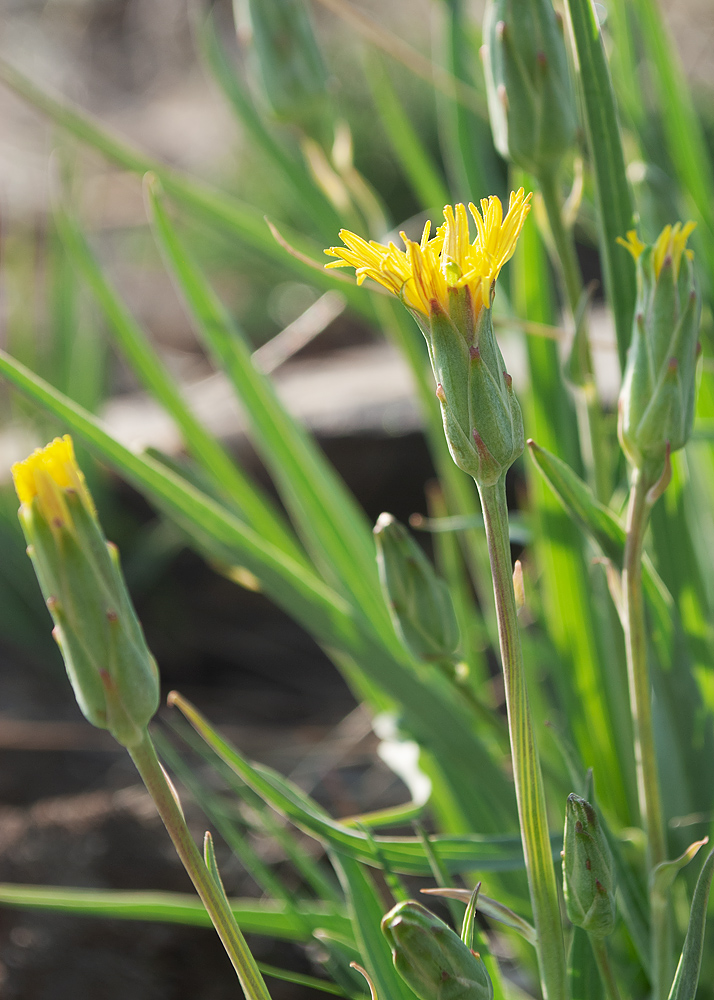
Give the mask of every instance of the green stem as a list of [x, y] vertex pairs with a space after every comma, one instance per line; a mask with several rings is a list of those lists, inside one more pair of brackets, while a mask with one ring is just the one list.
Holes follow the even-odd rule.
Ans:
[[565, 954], [558, 896], [547, 818], [544, 789], [527, 696], [513, 582], [504, 474], [494, 486], [479, 486], [492, 572], [504, 679], [514, 778], [527, 875], [538, 941], [536, 945], [543, 993], [546, 1000], [565, 1000], [567, 995]]
[[647, 835], [648, 867], [650, 871], [666, 859], [666, 843], [656, 759], [656, 752], [653, 723], [651, 687], [647, 659], [641, 567], [644, 537], [649, 515], [650, 506], [647, 499], [648, 482], [639, 470], [633, 470], [628, 510], [622, 579], [623, 615], [631, 706], [635, 738], [635, 754], [640, 811]]
[[[666, 860], [666, 837], [657, 766], [653, 719], [651, 686], [649, 674], [642, 588], [642, 560], [644, 537], [651, 507], [647, 495], [652, 483], [638, 468], [632, 474], [626, 529], [626, 537], [622, 577], [623, 617], [631, 708], [634, 732], [636, 773], [641, 817], [647, 834], [647, 865], [652, 887], [652, 870]], [[660, 905], [651, 892], [652, 948], [654, 986], [653, 993], [654, 1000], [659, 1000], [667, 995], [670, 966], [669, 945], [669, 907]]]
[[[571, 366], [574, 375], [576, 408], [584, 463], [592, 486], [599, 501], [608, 502], [610, 498], [609, 478], [604, 445], [607, 439], [602, 426], [602, 416], [595, 381], [586, 320], [583, 315], [579, 320], [573, 345], [574, 357]], [[555, 173], [544, 173], [538, 179], [556, 253], [555, 265], [560, 277], [565, 300], [574, 319], [580, 315], [584, 290], [572, 229], [563, 224], [562, 205]]]
[[235, 969], [246, 997], [250, 1000], [272, 1000], [260, 972], [222, 892], [207, 868], [189, 832], [179, 803], [158, 759], [150, 737], [147, 731], [141, 743], [128, 750], [169, 834], [176, 850], [210, 917]]
[[589, 935], [591, 944], [603, 985], [605, 989], [607, 1000], [621, 1000], [619, 991], [615, 976], [611, 965], [605, 939], [601, 938], [597, 938]]

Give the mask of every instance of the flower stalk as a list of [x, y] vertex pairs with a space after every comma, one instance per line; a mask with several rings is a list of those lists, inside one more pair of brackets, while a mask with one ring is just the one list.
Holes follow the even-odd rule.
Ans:
[[512, 572], [504, 475], [496, 484], [479, 488], [492, 571], [506, 699], [514, 779], [525, 861], [537, 938], [536, 946], [544, 998], [558, 1000], [567, 996], [565, 956], [559, 902], [548, 825], [543, 781], [527, 694]]
[[177, 797], [159, 761], [149, 733], [145, 731], [142, 741], [129, 748], [130, 755], [154, 803], [182, 863], [207, 911], [236, 972], [247, 1000], [271, 1000], [265, 983], [225, 897], [222, 888], [210, 872], [189, 831]]
[[653, 245], [645, 245], [633, 230], [621, 241], [636, 261], [638, 293], [631, 343], [619, 401], [618, 436], [632, 471], [622, 575], [622, 622], [625, 640], [640, 812], [647, 838], [647, 863], [650, 892], [653, 1000], [665, 1000], [672, 974], [672, 955], [670, 906], [655, 885], [654, 872], [667, 858], [667, 838], [658, 771], [652, 709], [652, 693], [647, 654], [647, 640], [642, 585], [642, 560], [645, 534], [652, 506], [665, 490], [671, 476], [670, 453], [684, 447], [693, 427], [701, 300], [694, 280], [693, 255], [685, 246], [695, 224], [666, 226]]

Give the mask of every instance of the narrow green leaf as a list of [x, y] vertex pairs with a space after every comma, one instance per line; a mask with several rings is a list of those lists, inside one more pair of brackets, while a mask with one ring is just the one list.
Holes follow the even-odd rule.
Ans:
[[[255, 821], [247, 820], [260, 835], [270, 837], [278, 843], [306, 883], [319, 898], [337, 905], [342, 901], [341, 894], [333, 878], [327, 876], [319, 863], [254, 791], [250, 788], [213, 752], [193, 729], [182, 718], [170, 718], [166, 720], [176, 734], [216, 772], [220, 774], [234, 794], [249, 806]], [[170, 766], [179, 773], [173, 759], [169, 759]], [[162, 746], [157, 739], [158, 733], [153, 733], [156, 744]], [[190, 768], [184, 767], [187, 773], [193, 774]], [[180, 754], [175, 754], [176, 760], [181, 761]], [[270, 890], [266, 889], [268, 895], [272, 894]]]
[[[167, 892], [141, 892], [108, 890], [58, 888], [32, 885], [0, 884], [0, 905], [20, 908], [124, 919], [167, 922], [196, 926], [212, 927], [211, 920], [200, 900], [193, 895]], [[231, 899], [231, 909], [242, 931], [297, 941], [308, 941], [312, 930], [321, 928], [348, 938], [352, 937], [350, 919], [333, 907], [320, 902], [300, 902], [297, 906], [298, 916], [293, 915], [281, 900]]]
[[[331, 273], [314, 267], [287, 253], [274, 239], [266, 223], [263, 211], [239, 200], [199, 180], [161, 163], [108, 132], [89, 115], [48, 94], [8, 63], [0, 61], [0, 81], [69, 133], [95, 149], [112, 162], [140, 176], [152, 171], [161, 181], [167, 193], [192, 212], [194, 216], [239, 238], [242, 243], [295, 272], [311, 284], [326, 288], [338, 289], [356, 311], [369, 316], [371, 312], [368, 299], [356, 285], [336, 279]], [[299, 252], [314, 260], [320, 260], [323, 249], [281, 223], [280, 230], [287, 242]]]
[[226, 371], [251, 424], [254, 443], [278, 487], [284, 502], [315, 561], [329, 579], [357, 602], [374, 623], [385, 643], [396, 649], [398, 644], [387, 610], [379, 592], [374, 544], [365, 517], [340, 479], [305, 431], [284, 409], [269, 379], [255, 369], [248, 346], [220, 301], [177, 237], [163, 205], [156, 184], [148, 184], [148, 197], [156, 238], [167, 263], [195, 319], [199, 334], [218, 365]]
[[234, 818], [229, 814], [224, 801], [212, 791], [210, 787], [195, 774], [160, 731], [152, 733], [158, 754], [187, 789], [236, 857], [266, 895], [277, 900], [282, 900], [290, 910], [294, 909], [295, 893], [288, 890], [254, 849], [239, 828]]
[[210, 12], [199, 29], [199, 40], [202, 54], [215, 79], [253, 144], [260, 148], [270, 162], [274, 165], [293, 192], [302, 208], [317, 224], [326, 238], [330, 238], [340, 229], [340, 219], [334, 209], [314, 183], [301, 160], [288, 152], [282, 143], [278, 141], [257, 110], [248, 92], [247, 86], [240, 80], [231, 64], [216, 27], [214, 15]]
[[355, 998], [355, 992], [349, 992], [341, 987], [323, 979], [289, 970], [279, 968], [264, 962], [258, 962], [258, 967], [263, 975], [313, 989], [330, 994], [348, 998]]
[[[391, 869], [402, 874], [429, 874], [431, 870], [430, 859], [420, 838], [372, 837], [361, 831], [352, 829], [333, 819], [294, 784], [270, 768], [248, 762], [235, 748], [220, 736], [194, 707], [174, 691], [170, 702], [178, 707], [210, 747], [265, 801], [296, 825], [341, 853], [346, 854], [368, 865], [380, 867], [375, 855], [373, 844], [377, 846], [381, 856]], [[483, 837], [472, 835], [459, 837], [439, 836], [431, 838], [431, 845], [437, 851], [440, 862], [450, 871], [479, 870], [512, 870], [523, 867], [520, 837]]]
[[587, 932], [575, 926], [569, 956], [569, 977], [570, 991], [572, 1000], [603, 1000], [603, 989], [594, 954]]
[[[502, 198], [505, 194], [503, 173], [499, 159], [494, 149], [491, 131], [487, 118], [485, 94], [483, 95], [482, 114], [475, 113], [473, 104], [468, 107], [450, 95], [437, 92], [437, 114], [443, 158], [448, 171], [452, 196], [461, 201], [478, 200], [494, 193]], [[473, 87], [472, 69], [479, 66], [472, 25], [469, 21], [463, 0], [446, 0], [441, 6], [442, 23], [440, 29], [441, 51], [439, 55], [444, 67], [453, 78]]]
[[[421, 889], [422, 893], [427, 895], [459, 900], [467, 905], [467, 910], [464, 916], [464, 927], [472, 901], [474, 911], [479, 910], [493, 919], [517, 931], [530, 944], [535, 946], [537, 942], [537, 935], [534, 927], [523, 918], [508, 907], [494, 899], [486, 896], [479, 892], [477, 897], [474, 901], [474, 892], [468, 889], [450, 888], [438, 888], [436, 889]], [[468, 943], [462, 929], [462, 940]]]
[[366, 78], [370, 88], [373, 100], [378, 111], [387, 137], [405, 175], [424, 208], [440, 211], [443, 206], [450, 201], [449, 193], [439, 172], [410, 121], [392, 85], [381, 56], [373, 49], [366, 53]]
[[633, 205], [627, 180], [614, 94], [593, 0], [566, 0], [582, 94], [588, 143], [594, 174], [600, 243], [600, 252], [605, 281], [605, 291], [614, 316], [620, 365], [624, 369], [626, 351], [629, 346], [636, 294], [635, 275], [626, 251], [615, 240], [635, 226]]
[[133, 317], [109, 282], [76, 222], [64, 208], [60, 207], [55, 212], [56, 223], [70, 259], [95, 296], [111, 328], [115, 341], [137, 376], [153, 396], [168, 412], [179, 428], [189, 451], [198, 463], [219, 486], [219, 491], [235, 501], [243, 517], [257, 532], [298, 561], [305, 562], [305, 557], [291, 531], [267, 495], [244, 474], [223, 447], [205, 428], [189, 409], [178, 387], [142, 329]]
[[[620, 570], [624, 553], [625, 530], [619, 519], [595, 499], [589, 487], [562, 461], [531, 440], [529, 445], [532, 456], [537, 466], [571, 518], [582, 528], [603, 553]], [[668, 665], [673, 638], [673, 626], [674, 600], [646, 554], [643, 563], [643, 588], [653, 620], [653, 637], [663, 664]]]
[[708, 899], [712, 878], [714, 874], [714, 850], [712, 850], [706, 859], [699, 876], [693, 897], [687, 934], [668, 1000], [695, 1000], [703, 952]]
[[381, 919], [389, 907], [382, 902], [368, 873], [354, 859], [337, 854], [332, 859], [348, 900], [354, 935], [363, 961], [373, 983], [378, 1000], [416, 1000], [413, 993], [399, 975], [393, 965], [389, 944], [381, 931]]
[[662, 862], [650, 873], [650, 887], [652, 895], [664, 904], [670, 889], [678, 873], [691, 862], [701, 848], [708, 843], [708, 837], [693, 843], [675, 860]]

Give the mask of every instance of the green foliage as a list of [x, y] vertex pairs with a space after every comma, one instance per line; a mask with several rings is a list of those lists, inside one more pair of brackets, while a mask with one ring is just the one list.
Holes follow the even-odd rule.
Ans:
[[[249, 4], [254, 33], [247, 77], [233, 62], [212, 18], [199, 31], [202, 54], [268, 179], [260, 202], [248, 203], [145, 155], [3, 63], [0, 80], [50, 118], [61, 131], [143, 180], [151, 232], [212, 365], [224, 371], [247, 417], [248, 432], [283, 505], [275, 504], [196, 417], [147, 335], [122, 301], [77, 220], [82, 215], [60, 194], [49, 251], [49, 347], [44, 351], [29, 316], [12, 309], [0, 374], [46, 413], [41, 433], [71, 430], [97, 458], [126, 478], [203, 555], [237, 583], [248, 579], [311, 634], [374, 713], [388, 710], [424, 794], [385, 812], [337, 820], [294, 782], [244, 757], [179, 694], [171, 698], [194, 729], [181, 734], [226, 788], [207, 787], [161, 732], [156, 741], [162, 757], [266, 895], [262, 900], [226, 900], [210, 836], [201, 858], [173, 808], [161, 813], [251, 996], [267, 996], [240, 932], [319, 945], [322, 979], [276, 969], [262, 971], [354, 999], [366, 991], [352, 964], [362, 968], [376, 1000], [514, 996], [512, 951], [520, 983], [553, 999], [712, 1000], [714, 958], [704, 934], [714, 854], [707, 856], [696, 884], [683, 869], [711, 827], [714, 696], [714, 458], [711, 342], [714, 173], [686, 81], [654, 0], [613, 0], [604, 43], [591, 0], [567, 0], [565, 36], [548, 0], [491, 2], [484, 28], [485, 67], [477, 61], [480, 33], [459, 0], [434, 4], [440, 27], [433, 95], [439, 121], [438, 150], [403, 87], [419, 55], [352, 12], [345, 15], [382, 49], [360, 54], [381, 130], [367, 136], [364, 119], [341, 123], [348, 97], [327, 85], [331, 53], [322, 51], [302, 0]], [[219, 295], [213, 265], [187, 225], [231, 242], [253, 269], [340, 291], [353, 311], [398, 346], [410, 366], [437, 477], [428, 500], [437, 569], [396, 521], [379, 521], [376, 547], [366, 516], [312, 437], [284, 407], [270, 379], [256, 369], [248, 337]], [[429, 347], [401, 303], [322, 268], [321, 247], [337, 242], [340, 225], [386, 245], [392, 220], [406, 202], [436, 214], [447, 200], [475, 200], [506, 191], [503, 155], [534, 174], [540, 194], [492, 310], [468, 298], [455, 244], [442, 257], [449, 306], [410, 302], [414, 272], [394, 289], [417, 317]], [[54, 552], [58, 527], [22, 516], [88, 718], [103, 725], [106, 702], [98, 659], [107, 660], [140, 701], [151, 654], [107, 642], [106, 585], [116, 585], [115, 563], [88, 570], [82, 559], [99, 551], [98, 528], [75, 494], [65, 499], [75, 532]], [[186, 465], [121, 446], [95, 416], [107, 380], [104, 342], [92, 334], [97, 313], [139, 382], [175, 421], [189, 459]], [[629, 460], [672, 464], [672, 480], [661, 500], [633, 480], [628, 515], [622, 509], [629, 481], [610, 406], [600, 399], [588, 336], [589, 299], [579, 268], [574, 239], [596, 242], [624, 382], [620, 436]], [[2, 885], [0, 905], [207, 925], [209, 914], [198, 899], [172, 895]], [[20, 565], [14, 510], [0, 503], [0, 624], [13, 642], [32, 643], [38, 620]], [[631, 244], [640, 279], [619, 239], [635, 226], [627, 168], [635, 164], [640, 233], [658, 233], [664, 204], [681, 205], [696, 222], [693, 260]], [[410, 900], [401, 877], [435, 878], [451, 903], [455, 930], [470, 899], [466, 943], [434, 914]], [[404, 196], [386, 204], [363, 147], [387, 139]], [[23, 301], [35, 298], [30, 253], [20, 238], [10, 244], [9, 271]], [[525, 379], [510, 378], [495, 333], [525, 331]], [[705, 364], [695, 402], [696, 282], [702, 289]], [[526, 530], [509, 534], [503, 480], [514, 461], [513, 492]], [[282, 845], [293, 876], [267, 862], [251, 841], [254, 834]], [[561, 369], [558, 293], [576, 333], [568, 364]], [[562, 931], [554, 868], [563, 845], [567, 925]], [[501, 655], [508, 714], [495, 698], [490, 674]], [[16, 396], [3, 414], [25, 426], [32, 410]], [[524, 546], [515, 603], [509, 541]], [[417, 817], [431, 832], [391, 834], [387, 828]], [[157, 704], [155, 678], [150, 699], [136, 711], [142, 731]], [[519, 475], [524, 427], [531, 440], [524, 489]], [[113, 722], [110, 728], [126, 743], [136, 734]], [[486, 896], [448, 882], [483, 883]], [[567, 177], [575, 180], [567, 203], [560, 190]], [[396, 74], [384, 53], [407, 63]], [[273, 216], [280, 243], [264, 221]]]

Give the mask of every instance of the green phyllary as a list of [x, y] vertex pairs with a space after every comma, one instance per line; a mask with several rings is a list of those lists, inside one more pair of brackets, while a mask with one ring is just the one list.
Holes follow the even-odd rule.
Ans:
[[537, 176], [557, 167], [565, 153], [575, 145], [577, 116], [565, 45], [562, 21], [556, 14], [549, 0], [489, 0], [484, 17], [482, 54], [487, 90], [489, 115], [496, 148], [508, 160]]
[[394, 907], [382, 920], [382, 929], [390, 945], [395, 968], [420, 1000], [491, 1000], [493, 993], [492, 984], [482, 959], [468, 947], [451, 928], [419, 903], [408, 899]]
[[382, 513], [374, 528], [380, 581], [395, 629], [409, 650], [416, 658], [426, 661], [451, 659], [456, 652], [460, 638], [458, 625], [450, 593], [446, 584], [437, 574], [421, 548], [405, 527], [390, 514]]
[[619, 401], [619, 437], [624, 451], [634, 467], [643, 470], [648, 481], [655, 482], [663, 472], [667, 454], [683, 447], [691, 433], [694, 417], [701, 298], [694, 277], [693, 254], [685, 246], [695, 223], [666, 226], [653, 245], [642, 244], [634, 231], [628, 233], [628, 239], [620, 241], [632, 254], [636, 262], [638, 291], [631, 343]]
[[563, 858], [563, 884], [567, 913], [571, 923], [582, 928], [595, 937], [602, 938], [610, 934], [614, 928], [616, 915], [614, 864], [610, 849], [594, 808], [589, 802], [573, 793], [567, 798]]

